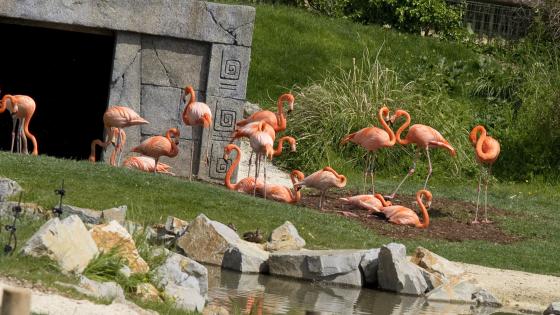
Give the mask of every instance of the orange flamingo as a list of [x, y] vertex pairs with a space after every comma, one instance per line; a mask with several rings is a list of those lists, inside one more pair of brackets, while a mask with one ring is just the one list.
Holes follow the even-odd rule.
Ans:
[[295, 100], [293, 95], [289, 93], [281, 95], [278, 99], [277, 104], [278, 109], [277, 114], [267, 110], [257, 112], [253, 114], [249, 117], [236, 123], [237, 126], [242, 127], [252, 122], [264, 121], [273, 127], [276, 132], [282, 131], [286, 129], [287, 123], [283, 108], [283, 102], [287, 100], [289, 107], [288, 114], [293, 110], [294, 100]]
[[[298, 189], [296, 192], [295, 187], [293, 190], [283, 185], [269, 184], [266, 188], [266, 193], [270, 199], [275, 200], [281, 202], [293, 204], [299, 202], [301, 199], [301, 193]], [[297, 170], [293, 170], [290, 176], [293, 185], [295, 185], [298, 181], [302, 181], [305, 176], [301, 171]], [[260, 195], [265, 195], [264, 186], [258, 185], [257, 188], [257, 193]]]
[[420, 124], [415, 124], [411, 126], [404, 140], [401, 137], [401, 133], [410, 125], [411, 119], [409, 113], [403, 110], [399, 109], [391, 119], [393, 121], [402, 116], [406, 116], [406, 122], [397, 130], [396, 137], [397, 142], [402, 145], [406, 145], [411, 143], [415, 144], [417, 148], [413, 163], [408, 173], [390, 196], [386, 196], [387, 199], [392, 199], [406, 179], [415, 172], [416, 162], [420, 153], [420, 149], [424, 149], [426, 153], [429, 165], [428, 175], [427, 176], [424, 185], [424, 189], [426, 189], [427, 183], [432, 173], [432, 166], [428, 148], [443, 148], [448, 150], [452, 156], [456, 156], [456, 151], [442, 135], [438, 131], [431, 127]]
[[290, 145], [290, 152], [296, 152], [296, 141], [293, 137], [289, 136], [285, 136], [281, 138], [280, 138], [276, 148], [274, 151], [273, 156], [276, 157], [281, 155], [283, 151], [283, 145], [286, 140]]
[[[244, 137], [250, 138], [252, 134], [257, 132], [260, 125], [260, 121], [255, 121], [257, 122], [252, 122], [245, 125], [241, 127], [236, 128], [232, 135], [232, 140], [231, 138], [230, 143], [232, 143], [237, 139]], [[273, 141], [275, 140], [276, 134], [274, 130], [269, 124], [265, 124], [265, 132], [269, 134]], [[250, 176], [251, 168], [252, 164], [252, 160], [254, 152], [251, 150], [250, 158], [249, 159], [248, 176]]]
[[484, 126], [478, 125], [471, 130], [469, 137], [475, 149], [475, 153], [477, 160], [480, 165], [480, 174], [477, 191], [477, 204], [475, 218], [472, 222], [474, 224], [479, 223], [477, 215], [478, 215], [481, 186], [483, 174], [483, 169], [484, 165], [488, 166], [487, 175], [485, 179], [485, 206], [484, 204], [485, 218], [481, 221], [484, 223], [492, 223], [488, 220], [487, 213], [487, 201], [488, 179], [491, 174], [491, 168], [499, 156], [500, 150], [500, 145], [497, 140], [487, 135], [487, 132]]
[[[264, 168], [264, 199], [266, 199], [266, 181], [267, 177], [266, 170], [266, 158], [272, 159], [274, 153], [273, 144], [273, 140], [267, 132], [265, 131], [267, 122], [261, 121], [258, 128], [257, 132], [253, 133], [250, 138], [250, 145], [252, 149], [256, 154], [256, 162], [255, 179], [258, 180], [259, 176], [259, 172], [261, 160], [264, 156], [263, 170]], [[254, 188], [253, 195], [255, 195], [256, 191], [256, 185]]]
[[154, 167], [158, 173], [167, 174], [174, 176], [175, 174], [170, 171], [171, 167], [167, 164], [160, 162], [158, 163], [157, 168], [155, 166], [155, 161], [153, 158], [146, 156], [133, 156], [127, 158], [123, 163], [123, 167], [131, 169], [137, 169], [146, 172], [154, 172]]
[[[170, 128], [166, 133], [166, 137], [160, 136], [154, 136], [149, 138], [145, 140], [139, 145], [133, 148], [131, 152], [136, 152], [144, 155], [149, 156], [155, 159], [155, 166], [152, 172], [156, 173], [158, 166], [158, 161], [161, 156], [166, 156], [172, 158], [178, 155], [179, 150], [177, 146], [179, 142], [180, 133], [177, 128]], [[173, 136], [173, 140], [172, 141], [171, 136]]]
[[[342, 139], [341, 144], [346, 144], [347, 142], [351, 142], [360, 145], [368, 151], [368, 160], [366, 168], [364, 172], [364, 188], [365, 190], [366, 180], [368, 172], [371, 174], [372, 192], [373, 196], [375, 193], [374, 179], [375, 175], [375, 162], [377, 150], [384, 147], [393, 147], [396, 141], [394, 132], [388, 125], [386, 121], [389, 119], [389, 110], [385, 105], [378, 111], [378, 119], [384, 129], [382, 129], [375, 127], [370, 127], [364, 128], [354, 133], [348, 135]], [[373, 152], [373, 158], [370, 156]]]
[[315, 172], [294, 185], [296, 191], [301, 189], [304, 186], [311, 187], [321, 191], [321, 194], [319, 202], [319, 207], [321, 211], [323, 208], [323, 200], [325, 196], [327, 190], [334, 187], [342, 188], [346, 186], [347, 180], [345, 176], [338, 174], [335, 170], [330, 167], [326, 167], [323, 169]]
[[[126, 136], [123, 128], [139, 125], [148, 124], [149, 122], [143, 118], [132, 109], [124, 106], [112, 106], [107, 109], [103, 116], [103, 120], [104, 124], [106, 141], [102, 141], [98, 139], [92, 141], [91, 146], [91, 152], [89, 158], [90, 162], [95, 162], [95, 148], [97, 144], [105, 150], [107, 146], [113, 142], [115, 135], [117, 136], [115, 148], [119, 147], [120, 148], [117, 166], [121, 163], [120, 162], [122, 151], [122, 146], [123, 136]], [[116, 127], [116, 130], [111, 129]]]
[[17, 152], [20, 153], [22, 152], [26, 154], [28, 153], [27, 146], [27, 138], [30, 138], [34, 147], [33, 148], [32, 155], [38, 155], [38, 145], [35, 136], [29, 132], [29, 124], [36, 108], [35, 102], [31, 97], [23, 95], [10, 95], [6, 94], [0, 101], [0, 113], [3, 113], [7, 109], [11, 113], [13, 120], [12, 139], [10, 152], [14, 152], [14, 146], [16, 124], [18, 124], [18, 143]]
[[370, 213], [378, 213], [382, 212], [383, 207], [391, 206], [393, 204], [389, 201], [386, 201], [381, 194], [376, 194], [374, 195], [358, 195], [345, 198], [340, 198], [338, 199], [346, 203], [345, 204], [365, 209]]
[[[119, 155], [119, 159], [120, 161], [120, 156], [122, 152], [123, 148], [126, 143], [126, 134], [123, 129], [113, 128], [112, 127], [113, 135], [111, 143], [112, 141], [112, 143], [115, 147], [111, 155], [110, 160], [110, 165], [114, 166], [118, 166], [116, 160], [117, 154]], [[120, 141], [117, 140], [120, 139]]]
[[[206, 164], [208, 164], [208, 148], [210, 141], [210, 127], [212, 123], [212, 114], [210, 109], [208, 105], [204, 103], [196, 101], [196, 95], [194, 90], [192, 86], [187, 86], [184, 90], [181, 100], [186, 102], [185, 97], [190, 94], [190, 99], [182, 114], [182, 119], [185, 125], [193, 127], [201, 125], [204, 128], [208, 128], [208, 137], [206, 145], [205, 160]], [[189, 180], [192, 180], [192, 174], [194, 154], [194, 141], [193, 143], [193, 148], [191, 151], [191, 162], [189, 176]]]
[[224, 149], [224, 158], [225, 160], [229, 159], [229, 155], [233, 149], [237, 152], [236, 156], [232, 164], [226, 173], [224, 183], [226, 187], [230, 190], [247, 193], [248, 194], [254, 192], [255, 182], [255, 178], [251, 177], [246, 177], [234, 184], [231, 183], [231, 177], [233, 173], [237, 167], [240, 161], [241, 157], [241, 150], [237, 145], [233, 144], [228, 144]]
[[414, 226], [418, 228], [427, 228], [430, 222], [428, 213], [425, 206], [422, 200], [424, 196], [427, 200], [429, 204], [432, 199], [432, 193], [426, 190], [419, 190], [416, 195], [416, 199], [419, 206], [423, 215], [423, 222], [421, 223], [419, 218], [417, 214], [412, 210], [406, 207], [397, 205], [382, 208], [383, 213], [389, 222], [396, 224], [403, 225], [409, 225]]

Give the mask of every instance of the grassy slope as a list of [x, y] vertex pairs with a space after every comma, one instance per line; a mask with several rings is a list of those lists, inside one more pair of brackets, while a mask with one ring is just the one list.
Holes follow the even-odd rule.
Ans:
[[[392, 240], [375, 235], [375, 231], [367, 230], [359, 224], [334, 215], [320, 214], [313, 210], [257, 199], [206, 183], [190, 182], [181, 179], [129, 171], [106, 166], [46, 157], [28, 157], [0, 153], [0, 176], [6, 176], [18, 181], [26, 190], [25, 200], [50, 208], [56, 203], [57, 199], [53, 191], [64, 177], [67, 190], [66, 203], [78, 206], [99, 209], [125, 204], [129, 206], [129, 219], [147, 223], [162, 222], [168, 214], [190, 220], [200, 213], [204, 213], [211, 218], [226, 223], [233, 222], [241, 233], [258, 227], [268, 232], [286, 220], [292, 221], [306, 240], [309, 248], [360, 248], [377, 247]], [[523, 236], [526, 240], [510, 245], [502, 245], [483, 242], [452, 242], [425, 239], [413, 240], [394, 240], [405, 243], [411, 251], [416, 245], [421, 245], [450, 259], [496, 267], [508, 268], [546, 274], [560, 275], [560, 265], [551, 263], [560, 249], [560, 230], [552, 228], [560, 223], [555, 213], [557, 207], [558, 187], [544, 187], [522, 184], [499, 184], [491, 191], [490, 203], [512, 212], [522, 214], [522, 218], [513, 217], [499, 224], [508, 231]], [[456, 199], [470, 199], [473, 195], [474, 183], [436, 183], [431, 186], [433, 191]], [[0, 264], [0, 272], [4, 274], [19, 274], [22, 266], [15, 264]], [[382, 181], [378, 188], [386, 189], [395, 183], [391, 181]], [[408, 192], [419, 184], [410, 181], [403, 189]], [[357, 179], [351, 183], [360, 183]]]

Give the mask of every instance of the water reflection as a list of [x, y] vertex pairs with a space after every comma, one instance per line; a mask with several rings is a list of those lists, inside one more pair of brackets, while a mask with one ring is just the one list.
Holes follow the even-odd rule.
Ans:
[[255, 308], [253, 314], [349, 314], [392, 314], [396, 315], [431, 314], [468, 314], [485, 315], [497, 312], [495, 308], [477, 308], [466, 305], [428, 302], [423, 298], [391, 294], [373, 290], [320, 285], [309, 282], [299, 281], [287, 278], [282, 278], [256, 274], [244, 274], [221, 269], [213, 266], [207, 266], [209, 273], [209, 304], [224, 306], [229, 309], [233, 309], [242, 314], [248, 314], [250, 309]]

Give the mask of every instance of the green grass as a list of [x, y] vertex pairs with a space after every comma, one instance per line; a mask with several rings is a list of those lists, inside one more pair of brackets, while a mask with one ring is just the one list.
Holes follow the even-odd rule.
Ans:
[[[167, 214], [190, 220], [203, 212], [212, 219], [227, 223], [233, 222], [241, 232], [259, 228], [267, 233], [287, 220], [294, 223], [308, 244], [308, 248], [322, 249], [331, 248], [372, 248], [392, 241], [403, 242], [411, 252], [416, 246], [421, 245], [449, 259], [488, 266], [513, 269], [545, 274], [560, 275], [560, 265], [551, 263], [560, 251], [560, 230], [554, 228], [560, 223], [557, 214], [559, 193], [558, 187], [535, 183], [494, 184], [490, 191], [489, 203], [514, 214], [497, 223], [507, 232], [520, 236], [524, 240], [508, 245], [496, 244], [480, 241], [450, 242], [443, 240], [419, 239], [415, 240], [395, 239], [380, 236], [359, 224], [336, 215], [322, 214], [307, 208], [266, 201], [226, 190], [222, 187], [206, 183], [191, 182], [178, 178], [148, 174], [84, 162], [56, 159], [44, 156], [34, 157], [0, 153], [1, 176], [9, 177], [19, 182], [26, 191], [24, 199], [28, 202], [35, 202], [50, 209], [58, 200], [53, 191], [64, 177], [67, 190], [65, 203], [96, 209], [102, 209], [124, 204], [129, 206], [128, 219], [146, 223], [163, 222]], [[33, 258], [18, 257], [6, 259], [11, 263], [0, 263], [0, 273], [34, 279], [55, 279], [59, 274], [53, 275], [50, 268], [46, 273], [41, 270]], [[431, 189], [435, 196], [440, 195], [459, 200], [473, 200], [475, 182], [443, 182], [431, 181]], [[379, 179], [378, 190], [387, 191], [394, 187], [397, 178]], [[403, 193], [412, 193], [419, 185], [414, 178], [404, 185]], [[21, 239], [25, 239], [39, 224], [35, 224], [22, 231]], [[350, 187], [355, 187], [361, 183], [358, 175], [350, 175]]]

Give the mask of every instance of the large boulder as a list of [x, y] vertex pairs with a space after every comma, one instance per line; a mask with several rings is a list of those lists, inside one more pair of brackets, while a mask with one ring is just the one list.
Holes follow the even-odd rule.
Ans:
[[268, 272], [268, 267], [267, 262], [269, 254], [265, 251], [259, 245], [242, 240], [237, 233], [227, 226], [219, 222], [211, 220], [203, 214], [199, 214], [189, 225], [186, 233], [177, 240], [177, 246], [184, 251], [186, 255], [197, 261], [221, 266], [225, 268], [243, 272]]
[[460, 277], [456, 277], [451, 279], [447, 282], [443, 284], [429, 292], [426, 296], [429, 301], [438, 301], [458, 303], [463, 303], [476, 304], [476, 300], [473, 299], [473, 294], [479, 290], [478, 284], [475, 279], [467, 279]]
[[16, 182], [8, 178], [0, 177], [0, 202], [4, 201], [8, 198], [21, 192], [22, 190], [21, 186]]
[[291, 222], [287, 221], [285, 223], [274, 230], [273, 231], [267, 243], [265, 248], [269, 251], [288, 250], [297, 250], [301, 249], [306, 245], [305, 241], [299, 234], [297, 230]]
[[363, 284], [362, 274], [360, 270], [360, 263], [364, 254], [364, 250], [301, 250], [297, 251], [283, 251], [272, 253], [269, 260], [269, 269], [271, 274], [295, 278], [328, 283], [334, 283], [361, 287]]
[[560, 315], [560, 302], [552, 302], [548, 307], [543, 313], [543, 315]]
[[128, 231], [116, 221], [112, 221], [109, 223], [94, 226], [90, 231], [91, 236], [101, 251], [108, 251], [118, 246], [118, 253], [126, 260], [128, 265], [133, 273], [144, 273], [149, 271], [149, 267], [145, 260], [140, 256], [135, 243]]
[[365, 285], [364, 286], [373, 288], [377, 287], [378, 281], [377, 275], [378, 271], [379, 263], [379, 258], [380, 248], [375, 248], [365, 251], [360, 262], [360, 267], [362, 272], [364, 276]]
[[107, 300], [111, 301], [115, 300], [119, 302], [125, 301], [124, 291], [117, 283], [112, 281], [108, 282], [100, 282], [92, 280], [82, 275], [78, 285], [68, 284], [69, 283], [56, 282], [57, 285], [64, 287], [71, 288], [84, 295], [99, 299]]
[[414, 295], [422, 295], [427, 291], [428, 286], [422, 273], [420, 267], [408, 261], [406, 255], [406, 249], [404, 245], [395, 243], [391, 243], [381, 247], [379, 254], [378, 279], [379, 287], [385, 290], [400, 293]]
[[5, 201], [0, 203], [0, 216], [12, 216], [14, 207], [19, 205], [22, 210], [22, 214], [27, 216], [33, 219], [39, 219], [45, 216], [46, 212], [42, 207], [34, 203], [21, 203], [13, 201]]
[[78, 215], [83, 222], [87, 224], [91, 224], [95, 225], [109, 222], [115, 219], [120, 225], [124, 224], [126, 216], [127, 206], [125, 205], [100, 211], [63, 204], [62, 207], [62, 217], [66, 217], [72, 215]]
[[93, 258], [97, 256], [98, 252], [98, 247], [83, 223], [78, 216], [73, 215], [62, 220], [54, 218], [45, 223], [27, 242], [22, 249], [23, 254], [39, 257], [46, 256], [56, 261], [62, 270], [66, 272], [74, 272], [81, 273]]
[[413, 263], [424, 269], [430, 274], [430, 280], [435, 288], [452, 278], [461, 276], [466, 272], [456, 264], [426, 249], [422, 247], [417, 247], [410, 260]]

